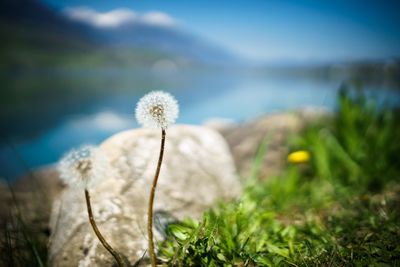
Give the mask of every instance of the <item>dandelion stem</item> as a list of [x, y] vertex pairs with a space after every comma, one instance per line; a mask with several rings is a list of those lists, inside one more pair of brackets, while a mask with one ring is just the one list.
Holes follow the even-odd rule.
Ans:
[[87, 208], [88, 213], [89, 217], [89, 220], [94, 231], [96, 235], [102, 244], [112, 255], [115, 259], [119, 267], [123, 267], [124, 266], [123, 261], [121, 257], [108, 243], [102, 235], [99, 230], [94, 219], [90, 201], [90, 197], [89, 193], [87, 189], [85, 189], [85, 193]]
[[160, 172], [164, 152], [165, 140], [166, 133], [165, 129], [162, 129], [161, 144], [159, 157], [156, 172], [153, 181], [150, 193], [148, 207], [148, 223], [147, 227], [148, 233], [148, 241], [149, 251], [152, 267], [156, 267], [156, 256], [154, 248], [153, 235], [153, 208], [155, 193], [156, 188], [158, 179]]

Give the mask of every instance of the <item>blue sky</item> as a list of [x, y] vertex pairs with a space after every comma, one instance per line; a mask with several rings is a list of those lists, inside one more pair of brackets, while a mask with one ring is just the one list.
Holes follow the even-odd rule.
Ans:
[[203, 37], [213, 42], [221, 45], [243, 56], [264, 61], [332, 61], [382, 58], [394, 56], [400, 56], [400, 17], [397, 13], [400, 9], [400, 1], [358, 0], [359, 1], [341, 0], [334, 1], [314, 0], [205, 0], [200, 1], [176, 0], [81, 0], [41, 0], [55, 8], [61, 10], [72, 7], [82, 6], [91, 8], [97, 11], [104, 12], [123, 7], [131, 9], [139, 13], [144, 13], [152, 11], [160, 11], [166, 13], [175, 19], [184, 30]]

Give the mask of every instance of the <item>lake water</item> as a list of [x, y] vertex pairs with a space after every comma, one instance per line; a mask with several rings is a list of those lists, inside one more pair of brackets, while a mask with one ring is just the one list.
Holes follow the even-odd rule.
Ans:
[[[215, 73], [209, 72], [188, 73], [170, 74], [148, 78], [162, 81], [157, 84], [141, 85], [145, 91], [158, 90], [166, 90], [175, 95], [180, 105], [180, 115], [177, 123], [192, 124], [201, 124], [208, 120], [217, 118], [237, 122], [248, 120], [264, 114], [312, 106], [323, 107], [330, 110], [335, 108], [337, 91], [340, 85], [340, 81], [326, 81], [280, 76], [270, 76], [253, 73], [219, 72]], [[11, 146], [6, 144], [0, 146], [0, 177], [12, 179], [24, 173], [27, 167], [31, 169], [56, 162], [67, 150], [84, 143], [98, 144], [111, 135], [122, 130], [138, 127], [134, 117], [134, 108], [139, 98], [143, 95], [143, 91], [135, 89], [130, 90], [115, 88], [110, 88], [110, 93], [83, 108], [64, 114], [56, 124], [44, 130], [33, 138], [15, 143]], [[380, 102], [391, 105], [396, 105], [400, 103], [400, 95], [398, 91], [381, 88], [377, 90], [369, 89], [370, 94], [378, 97]], [[126, 87], [137, 87], [133, 78], [122, 86]], [[30, 118], [35, 121], [42, 118]]]

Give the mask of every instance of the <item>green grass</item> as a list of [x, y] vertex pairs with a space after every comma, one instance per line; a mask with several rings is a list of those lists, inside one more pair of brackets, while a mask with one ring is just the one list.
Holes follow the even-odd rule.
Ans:
[[329, 179], [332, 183], [342, 185], [346, 188], [360, 192], [367, 191], [379, 192], [389, 181], [399, 181], [400, 151], [400, 117], [398, 111], [391, 110], [377, 107], [375, 102], [365, 97], [361, 91], [349, 91], [344, 88], [340, 92], [338, 98], [340, 107], [338, 115], [330, 124], [315, 125], [306, 131], [297, 141], [297, 147], [302, 147], [310, 150], [314, 155], [312, 163], [312, 169], [316, 177]]
[[290, 146], [293, 150], [304, 149], [309, 150], [312, 156], [309, 163], [298, 165], [287, 165], [280, 175], [266, 181], [255, 180], [257, 170], [262, 159], [268, 151], [268, 138], [261, 146], [255, 158], [253, 172], [241, 198], [235, 202], [224, 203], [206, 212], [200, 221], [187, 220], [169, 225], [167, 240], [160, 244], [159, 254], [166, 264], [174, 266], [400, 266], [400, 166], [399, 162], [400, 128], [400, 120], [397, 111], [378, 107], [360, 92], [342, 89], [338, 97], [339, 107], [336, 117], [308, 126], [301, 135], [291, 138]]

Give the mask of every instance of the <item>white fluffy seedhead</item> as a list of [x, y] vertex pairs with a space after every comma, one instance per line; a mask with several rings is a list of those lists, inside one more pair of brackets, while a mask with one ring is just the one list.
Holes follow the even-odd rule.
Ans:
[[179, 109], [178, 104], [176, 100], [171, 94], [161, 91], [154, 91], [147, 94], [140, 99], [137, 105], [136, 110], [136, 118], [139, 124], [145, 127], [154, 128], [160, 128], [165, 129], [171, 124], [175, 123], [179, 113]]
[[65, 154], [59, 163], [58, 168], [60, 176], [64, 183], [72, 187], [87, 189], [94, 187], [97, 183], [105, 177], [109, 167], [109, 164], [106, 155], [101, 152], [99, 148], [91, 145], [84, 145], [77, 149], [74, 149]]

